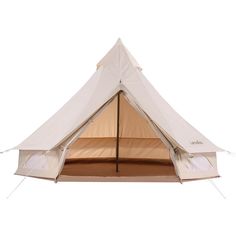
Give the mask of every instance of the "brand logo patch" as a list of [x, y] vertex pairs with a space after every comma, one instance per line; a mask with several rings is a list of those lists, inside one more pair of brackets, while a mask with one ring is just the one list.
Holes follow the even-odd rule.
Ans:
[[191, 144], [193, 145], [198, 144], [202, 144], [204, 143], [198, 140], [195, 141], [192, 141]]

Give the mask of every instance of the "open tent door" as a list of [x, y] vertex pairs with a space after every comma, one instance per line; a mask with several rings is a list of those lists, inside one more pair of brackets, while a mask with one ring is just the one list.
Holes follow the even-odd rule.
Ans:
[[124, 92], [120, 91], [99, 113], [89, 120], [89, 123], [81, 134], [68, 148], [63, 168], [58, 179], [60, 181], [73, 180], [80, 181], [78, 180], [109, 181], [162, 181], [180, 181], [176, 175], [174, 166], [170, 157], [170, 149], [164, 143], [161, 138], [150, 124], [150, 121], [133, 106], [126, 97]]

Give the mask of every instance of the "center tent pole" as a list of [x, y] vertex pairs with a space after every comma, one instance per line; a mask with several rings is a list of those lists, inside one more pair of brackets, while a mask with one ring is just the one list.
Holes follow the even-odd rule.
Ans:
[[116, 172], [119, 172], [119, 133], [120, 117], [120, 93], [123, 91], [119, 91], [117, 97], [117, 125], [116, 140]]

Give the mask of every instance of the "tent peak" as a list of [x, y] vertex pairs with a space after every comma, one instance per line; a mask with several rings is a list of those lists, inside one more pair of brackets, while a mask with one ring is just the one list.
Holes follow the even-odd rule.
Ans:
[[133, 57], [129, 51], [125, 46], [122, 41], [119, 37], [115, 44], [110, 50], [100, 61], [97, 65], [97, 69], [101, 66], [110, 66], [119, 65], [119, 67], [122, 63], [126, 65], [129, 64], [134, 67], [139, 68], [137, 69], [142, 70], [135, 58]]
[[[118, 38], [115, 44], [116, 45], [122, 45], [125, 49], [125, 47], [122, 40], [120, 39], [122, 38]], [[126, 48], [126, 50], [127, 50], [127, 49]]]
[[122, 43], [122, 42], [121, 38], [118, 38], [116, 43]]

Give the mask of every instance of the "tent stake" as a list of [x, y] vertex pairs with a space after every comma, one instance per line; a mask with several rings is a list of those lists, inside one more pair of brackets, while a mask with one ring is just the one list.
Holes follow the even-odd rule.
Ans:
[[118, 92], [117, 101], [117, 128], [116, 143], [116, 172], [119, 172], [119, 127], [120, 123], [119, 125], [120, 121], [120, 95], [121, 91]]

